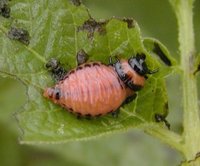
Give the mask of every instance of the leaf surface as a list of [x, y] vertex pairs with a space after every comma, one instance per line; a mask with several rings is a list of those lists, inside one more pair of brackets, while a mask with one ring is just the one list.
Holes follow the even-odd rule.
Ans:
[[[18, 0], [10, 2], [11, 10], [11, 15], [14, 21], [0, 17], [0, 75], [10, 77], [21, 80], [27, 87], [27, 103], [22, 110], [17, 113], [17, 117], [19, 125], [23, 132], [21, 142], [26, 143], [59, 143], [74, 140], [86, 139], [118, 131], [123, 131], [129, 128], [144, 126], [155, 121], [154, 115], [157, 113], [167, 116], [167, 97], [164, 78], [172, 71], [171, 67], [162, 65], [158, 60], [151, 56], [151, 44], [144, 45], [143, 40], [141, 36], [139, 27], [134, 20], [125, 20], [114, 18], [101, 22], [97, 22], [90, 16], [86, 7], [82, 5], [75, 6], [71, 1], [61, 0], [52, 1], [40, 0], [36, 1], [32, 0]], [[108, 64], [109, 56], [117, 56], [120, 58], [127, 58], [134, 56], [138, 53], [144, 53], [146, 56], [146, 61], [150, 69], [159, 68], [159, 72], [149, 77], [143, 90], [139, 92], [136, 99], [132, 102], [120, 108], [121, 112], [118, 118], [114, 118], [110, 115], [90, 120], [84, 119], [78, 119], [73, 115], [70, 114], [65, 110], [46, 99], [42, 95], [44, 88], [51, 86], [55, 83], [45, 67], [45, 65], [51, 57], [58, 59], [67, 68], [74, 68], [76, 65], [76, 53], [83, 48], [89, 56], [89, 61], [100, 61]], [[30, 45], [25, 45], [18, 41], [9, 39], [7, 33], [12, 26], [22, 28], [28, 30], [30, 37]]]

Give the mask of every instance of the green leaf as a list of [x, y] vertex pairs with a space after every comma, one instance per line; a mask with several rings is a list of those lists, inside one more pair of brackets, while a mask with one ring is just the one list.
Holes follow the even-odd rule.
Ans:
[[153, 56], [157, 59], [158, 59], [161, 64], [162, 64], [162, 68], [160, 68], [159, 76], [162, 77], [166, 76], [172, 73], [172, 72], [176, 72], [176, 70], [178, 70], [177, 62], [176, 61], [170, 54], [168, 50], [161, 42], [156, 39], [152, 38], [144, 38], [143, 41], [143, 43], [147, 51]]
[[143, 43], [146, 49], [152, 54], [156, 55], [164, 65], [171, 66], [175, 66], [176, 64], [176, 60], [172, 57], [171, 56], [168, 50], [161, 42], [156, 39], [150, 38], [144, 38], [143, 41]]
[[[109, 133], [123, 131], [129, 128], [146, 126], [155, 121], [155, 114], [167, 115], [167, 98], [164, 77], [168, 74], [164, 73], [163, 67], [145, 48], [140, 33], [139, 27], [135, 21], [129, 20], [122, 20], [114, 18], [101, 22], [97, 22], [91, 18], [86, 7], [82, 5], [76, 6], [72, 3], [65, 0], [47, 1], [42, 0], [34, 1], [17, 0], [11, 2], [11, 16], [17, 21], [13, 22], [10, 19], [0, 18], [0, 74], [21, 80], [27, 86], [27, 94], [28, 102], [24, 107], [17, 115], [19, 125], [23, 132], [21, 143], [39, 143], [46, 142], [57, 143], [75, 140], [86, 139]], [[42, 96], [43, 88], [51, 86], [55, 83], [45, 67], [46, 62], [52, 57], [59, 59], [65, 67], [76, 67], [76, 54], [80, 49], [84, 49], [89, 55], [89, 61], [94, 60], [108, 63], [109, 56], [113, 56], [117, 55], [120, 58], [127, 58], [138, 53], [142, 53], [146, 54], [146, 61], [150, 69], [159, 68], [159, 72], [149, 77], [143, 90], [139, 92], [137, 98], [130, 104], [121, 107], [121, 113], [118, 118], [114, 118], [110, 115], [90, 120], [84, 119], [78, 119], [60, 107], [54, 104]], [[7, 34], [11, 26], [27, 29], [31, 37], [29, 46], [18, 41], [9, 39]]]
[[198, 165], [196, 166], [200, 165], [200, 160], [199, 156], [195, 157], [194, 159], [187, 161], [181, 163], [181, 166], [194, 166]]

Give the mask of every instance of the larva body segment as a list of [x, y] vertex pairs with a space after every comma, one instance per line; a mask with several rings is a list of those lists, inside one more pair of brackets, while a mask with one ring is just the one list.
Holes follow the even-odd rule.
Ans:
[[[77, 67], [76, 69], [72, 70], [66, 75], [64, 79], [56, 84], [54, 88], [47, 88], [44, 93], [44, 97], [45, 96], [51, 99], [55, 103], [59, 104], [68, 110], [74, 113], [85, 116], [87, 115], [96, 116], [104, 115], [110, 112], [117, 110], [122, 104], [126, 98], [134, 94], [134, 92], [125, 85], [118, 76], [114, 68], [115, 67], [105, 65], [97, 62], [92, 63], [86, 63]], [[52, 93], [52, 95], [48, 94]]]

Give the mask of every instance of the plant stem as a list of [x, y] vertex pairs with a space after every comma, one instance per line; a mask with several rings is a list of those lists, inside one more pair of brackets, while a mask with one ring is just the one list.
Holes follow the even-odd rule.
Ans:
[[184, 111], [183, 120], [183, 124], [184, 130], [183, 137], [185, 149], [185, 156], [188, 161], [195, 158], [196, 153], [200, 151], [200, 123], [198, 106], [197, 85], [196, 79], [193, 73], [194, 69], [194, 64], [193, 59], [194, 61], [195, 46], [193, 26], [193, 11], [192, 13], [193, 5], [194, 0], [170, 0], [173, 6], [177, 16], [179, 32], [179, 40], [180, 48], [179, 46], [181, 57], [181, 68], [183, 71], [182, 82], [183, 80], [183, 107]]
[[181, 153], [184, 154], [184, 149], [182, 143], [182, 137], [179, 135], [163, 127], [161, 127], [158, 125], [153, 124], [151, 125], [148, 124], [148, 127], [147, 125], [145, 129], [145, 126], [143, 127], [144, 131], [150, 135], [152, 135], [152, 136], [157, 138], [164, 143], [168, 144], [168, 145], [177, 150]]

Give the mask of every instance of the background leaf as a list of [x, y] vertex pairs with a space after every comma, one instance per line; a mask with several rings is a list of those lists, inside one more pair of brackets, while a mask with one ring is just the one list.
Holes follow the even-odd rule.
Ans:
[[[106, 63], [110, 54], [112, 56], [117, 55], [121, 58], [127, 58], [138, 53], [146, 53], [148, 66], [152, 69], [159, 67], [161, 70], [162, 67], [159, 62], [152, 58], [143, 45], [143, 41], [140, 35], [140, 31], [137, 23], [133, 20], [133, 27], [129, 28], [127, 22], [114, 18], [107, 21], [98, 27], [92, 26], [90, 29], [84, 28], [84, 23], [91, 18], [87, 10], [83, 5], [79, 6], [75, 6], [71, 2], [59, 0], [50, 2], [51, 1], [31, 1], [12, 1], [12, 16], [18, 21], [14, 22], [4, 19], [0, 23], [0, 51], [0, 72], [4, 75], [19, 79], [27, 86], [27, 92], [28, 102], [24, 107], [24, 109], [17, 114], [18, 121], [20, 126], [23, 130], [22, 142], [27, 143], [52, 142], [63, 142], [71, 140], [84, 139], [116, 131], [120, 131], [146, 124], [153, 122], [155, 113], [166, 115], [166, 107], [167, 99], [165, 85], [163, 77], [165, 74], [161, 75], [158, 73], [150, 77], [146, 83], [145, 88], [139, 92], [135, 101], [121, 108], [121, 113], [119, 118], [115, 119], [109, 115], [97, 119], [93, 119], [89, 121], [85, 119], [77, 120], [75, 116], [71, 115], [61, 108], [46, 100], [42, 95], [43, 90], [45, 87], [53, 85], [53, 81], [50, 75], [44, 67], [46, 62], [52, 57], [58, 58], [65, 67], [76, 67], [76, 54], [80, 49], [84, 49], [89, 55], [89, 60], [99, 60]], [[17, 41], [13, 41], [8, 38], [6, 33], [12, 26], [21, 27], [28, 30], [31, 38], [29, 46], [25, 46]], [[90, 34], [92, 29], [92, 35]]]

